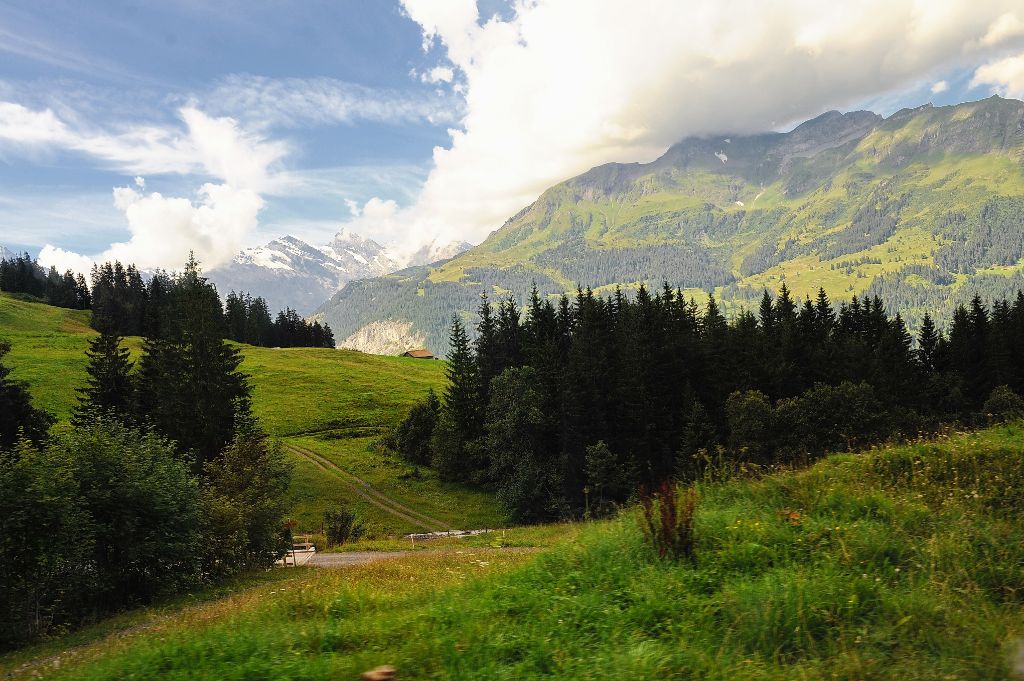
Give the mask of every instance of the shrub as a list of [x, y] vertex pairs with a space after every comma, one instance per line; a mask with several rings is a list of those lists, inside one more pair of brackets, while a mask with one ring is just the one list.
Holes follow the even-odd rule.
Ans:
[[666, 481], [653, 493], [642, 489], [640, 499], [642, 516], [641, 525], [646, 541], [654, 548], [660, 558], [675, 560], [684, 559], [696, 561], [695, 548], [694, 521], [698, 498], [697, 488], [691, 487], [681, 488], [672, 482]]
[[324, 513], [324, 527], [327, 540], [330, 545], [341, 545], [349, 541], [356, 541], [365, 533], [365, 525], [354, 512], [344, 506], [334, 511], [328, 511]]
[[236, 426], [237, 435], [220, 456], [207, 464], [204, 470], [206, 482], [203, 492], [204, 561], [207, 574], [224, 575], [247, 569], [268, 568], [288, 547], [280, 532], [281, 520], [286, 510], [286, 496], [291, 478], [291, 466], [284, 457], [279, 444], [273, 443], [252, 417], [243, 417]]
[[776, 407], [776, 423], [785, 425], [785, 431], [778, 434], [788, 451], [785, 458], [791, 459], [803, 453], [819, 456], [827, 452], [851, 450], [859, 445], [880, 440], [891, 434], [895, 427], [891, 416], [876, 396], [874, 389], [867, 383], [844, 382], [836, 386], [817, 384], [801, 396], [779, 401]]
[[1024, 399], [1006, 385], [1000, 385], [993, 389], [983, 406], [983, 413], [998, 421], [1007, 421], [1024, 417]]
[[404, 458], [413, 463], [420, 464], [429, 464], [431, 459], [430, 444], [440, 409], [440, 402], [431, 388], [426, 399], [413, 407], [407, 416], [396, 428], [391, 444]]
[[737, 391], [730, 394], [725, 403], [725, 412], [728, 425], [728, 446], [745, 460], [761, 463], [765, 462], [772, 447], [771, 439], [772, 409], [771, 403], [764, 393], [754, 390], [741, 392]]
[[590, 490], [593, 494], [589, 509], [590, 516], [601, 517], [609, 515], [613, 512], [615, 507], [614, 500], [624, 497], [627, 474], [615, 455], [611, 451], [603, 440], [585, 448], [585, 470]]
[[199, 578], [200, 510], [198, 483], [171, 443], [152, 433], [145, 433], [102, 418], [51, 440], [45, 448], [36, 448], [24, 441], [12, 452], [0, 455], [0, 603], [0, 645], [27, 641], [59, 626], [77, 624], [90, 617], [148, 601], [196, 582]]

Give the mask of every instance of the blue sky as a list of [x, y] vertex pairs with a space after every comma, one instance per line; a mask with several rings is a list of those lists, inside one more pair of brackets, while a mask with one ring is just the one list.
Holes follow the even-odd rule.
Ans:
[[[441, 111], [456, 109], [457, 101], [409, 75], [411, 71], [437, 66], [438, 57], [422, 51], [420, 27], [403, 15], [397, 3], [348, 0], [341, 2], [75, 2], [16, 0], [0, 7], [0, 96], [34, 108], [72, 109], [76, 117], [99, 124], [179, 126], [176, 108], [197, 99], [209, 110], [220, 109], [215, 93], [228, 77], [257, 75], [268, 79], [326, 79], [379, 92], [383, 98], [406, 98]], [[291, 223], [339, 222], [349, 216], [345, 197], [360, 203], [380, 194], [407, 204], [425, 176], [432, 148], [447, 141], [446, 124], [413, 118], [363, 121], [272, 125], [270, 133], [291, 143], [288, 166], [315, 174], [337, 186], [330, 196], [280, 196], [266, 202], [256, 242]], [[125, 234], [124, 216], [112, 206], [111, 188], [130, 183], [135, 174], [86, 154], [58, 149], [36, 150], [0, 150], [0, 244], [36, 251], [45, 243], [59, 243], [63, 248], [94, 253]], [[191, 192], [199, 178], [175, 173], [147, 175], [147, 188], [175, 195]], [[223, 110], [222, 115], [246, 117], [246, 111]]]
[[170, 267], [191, 247], [213, 265], [244, 247], [287, 233], [321, 244], [344, 222], [363, 234], [408, 250], [426, 241], [479, 240], [551, 184], [602, 162], [650, 160], [683, 135], [778, 129], [831, 108], [869, 108], [884, 113], [930, 101], [939, 104], [1024, 92], [1024, 9], [1012, 0], [953, 1], [942, 6], [917, 0], [862, 0], [838, 10], [806, 0], [783, 0], [769, 8], [752, 0], [669, 2], [665, 0], [534, 0], [136, 1], [8, 0], [0, 5], [0, 245], [35, 253], [48, 244], [50, 261], [79, 266], [88, 258], [117, 257]]

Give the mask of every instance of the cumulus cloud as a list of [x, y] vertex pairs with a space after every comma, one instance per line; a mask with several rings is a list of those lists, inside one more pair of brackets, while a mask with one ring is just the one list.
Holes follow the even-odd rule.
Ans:
[[989, 85], [992, 91], [1005, 97], [1024, 98], [1024, 53], [1018, 55], [989, 62], [983, 65], [976, 70], [970, 83], [971, 87]]
[[949, 88], [948, 82], [944, 80], [940, 80], [935, 83], [931, 86], [930, 90], [932, 94], [940, 94], [947, 91]]
[[994, 48], [1008, 46], [1018, 33], [1019, 0], [934, 1], [930, 0], [868, 0], [856, 3], [822, 3], [815, 0], [700, 2], [665, 0], [518, 0], [510, 17], [481, 20], [475, 0], [401, 0], [405, 14], [420, 25], [425, 50], [442, 51], [464, 91], [465, 109], [447, 147], [434, 149], [433, 168], [415, 205], [388, 219], [403, 226], [410, 242], [426, 238], [479, 240], [554, 183], [608, 161], [649, 161], [684, 136], [762, 131], [875, 96], [922, 79], [939, 70], [982, 60]]
[[1024, 21], [1014, 13], [1010, 12], [999, 16], [989, 27], [987, 31], [980, 41], [980, 45], [988, 47], [999, 45], [1011, 39], [1016, 38], [1024, 37]]
[[86, 153], [122, 170], [142, 173], [198, 175], [214, 178], [220, 182], [205, 182], [192, 197], [167, 197], [158, 192], [145, 193], [146, 182], [142, 175], [135, 176], [134, 187], [120, 187], [113, 189], [113, 205], [124, 214], [130, 238], [88, 258], [47, 244], [39, 256], [41, 262], [86, 272], [91, 261], [119, 260], [134, 263], [143, 268], [173, 268], [181, 265], [191, 250], [209, 268], [229, 260], [244, 244], [246, 236], [258, 227], [257, 217], [264, 204], [261, 194], [288, 185], [289, 177], [275, 168], [288, 150], [286, 145], [243, 130], [234, 118], [211, 116], [190, 105], [178, 111], [184, 128], [136, 127], [116, 132], [77, 129], [62, 121], [50, 110], [34, 111], [14, 103], [0, 102], [0, 143], [59, 148]]
[[68, 270], [85, 275], [89, 273], [94, 262], [91, 258], [47, 244], [41, 251], [37, 258], [40, 264], [45, 268], [54, 267], [62, 273]]
[[143, 194], [130, 187], [119, 187], [114, 190], [114, 205], [125, 214], [131, 236], [128, 241], [114, 244], [98, 257], [98, 261], [115, 260], [135, 263], [142, 268], [180, 267], [189, 251], [194, 251], [197, 259], [209, 267], [230, 259], [242, 248], [246, 235], [256, 228], [258, 214], [263, 205], [262, 198], [251, 189], [240, 189], [227, 184], [206, 183], [200, 188], [195, 201], [181, 197], [165, 197], [157, 192]]
[[410, 238], [407, 232], [408, 225], [405, 221], [406, 212], [400, 209], [394, 200], [373, 197], [360, 206], [356, 201], [346, 200], [346, 205], [354, 218], [345, 223], [347, 229], [361, 235], [388, 242], [407, 242], [410, 246], [423, 243], [422, 235]]

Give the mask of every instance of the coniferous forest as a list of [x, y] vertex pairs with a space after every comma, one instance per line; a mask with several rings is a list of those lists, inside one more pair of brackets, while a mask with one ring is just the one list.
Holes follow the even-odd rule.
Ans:
[[520, 310], [512, 298], [493, 306], [485, 296], [479, 308], [474, 342], [458, 318], [452, 323], [448, 373], [451, 382], [440, 401], [431, 394], [396, 431], [392, 445], [415, 463], [431, 465], [445, 478], [490, 486], [520, 521], [605, 513], [643, 488], [670, 478], [692, 479], [717, 466], [772, 466], [805, 463], [824, 454], [935, 429], [941, 425], [1022, 413], [1024, 380], [1024, 294], [987, 305], [979, 298], [956, 309], [950, 328], [943, 332], [926, 316], [916, 340], [909, 333], [899, 313], [888, 312], [878, 298], [853, 299], [835, 306], [821, 290], [816, 299], [794, 300], [784, 285], [774, 299], [766, 290], [758, 309], [726, 320], [713, 297], [702, 309], [668, 286], [655, 294], [642, 287], [632, 300], [619, 292], [605, 299], [585, 290], [553, 302], [534, 291], [528, 309]]

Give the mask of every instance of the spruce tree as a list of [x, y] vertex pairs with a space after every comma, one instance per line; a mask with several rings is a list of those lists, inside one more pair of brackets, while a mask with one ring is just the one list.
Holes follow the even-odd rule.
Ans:
[[933, 320], [930, 314], [926, 312], [923, 318], [921, 326], [918, 335], [918, 346], [915, 355], [919, 364], [925, 371], [930, 372], [934, 370], [936, 365], [936, 355], [939, 343], [939, 335], [937, 331]]
[[222, 306], [215, 288], [202, 276], [197, 262], [191, 257], [184, 271], [173, 278], [167, 291], [166, 314], [161, 337], [146, 339], [144, 356], [140, 364], [137, 408], [140, 417], [148, 421], [163, 435], [177, 442], [181, 450], [193, 452], [196, 471], [201, 472], [206, 462], [215, 458], [235, 436], [235, 424], [250, 414], [250, 388], [246, 376], [238, 371], [242, 358], [237, 349], [224, 341], [225, 330]]
[[476, 361], [471, 349], [468, 336], [462, 323], [457, 317], [453, 317], [449, 341], [448, 364], [446, 373], [449, 383], [444, 393], [446, 407], [452, 415], [463, 441], [469, 441], [480, 434], [481, 411], [479, 376]]
[[86, 387], [77, 389], [80, 404], [76, 407], [72, 422], [78, 427], [97, 416], [108, 415], [123, 421], [129, 417], [133, 400], [133, 381], [130, 374], [133, 366], [128, 349], [121, 346], [121, 337], [115, 332], [107, 331], [90, 340], [86, 354], [88, 358]]

